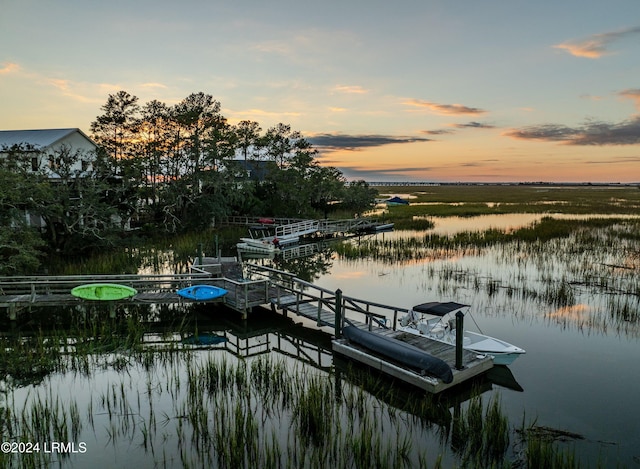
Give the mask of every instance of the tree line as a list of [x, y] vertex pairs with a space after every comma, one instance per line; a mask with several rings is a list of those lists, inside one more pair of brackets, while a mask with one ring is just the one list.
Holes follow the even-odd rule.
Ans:
[[[177, 234], [211, 227], [215, 221], [231, 215], [251, 215], [311, 218], [327, 217], [334, 209], [356, 213], [372, 205], [375, 192], [363, 181], [348, 182], [337, 168], [320, 165], [316, 159], [318, 152], [309, 141], [287, 124], [280, 123], [263, 131], [258, 122], [247, 120], [231, 125], [221, 112], [221, 104], [210, 95], [201, 92], [192, 94], [173, 106], [154, 100], [141, 105], [138, 98], [125, 91], [110, 95], [90, 127], [92, 139], [98, 144], [97, 155], [91, 155], [91, 170], [87, 172], [79, 162], [89, 160], [88, 155], [68, 147], [61, 147], [48, 157], [56, 162], [47, 169], [33, 170], [34, 149], [23, 145], [0, 149], [7, 157], [0, 159], [0, 274], [32, 273], [43, 256], [51, 252], [73, 255], [116, 244], [134, 228], [137, 234]], [[45, 222], [42, 230], [36, 231], [26, 223], [25, 213], [41, 217]]]

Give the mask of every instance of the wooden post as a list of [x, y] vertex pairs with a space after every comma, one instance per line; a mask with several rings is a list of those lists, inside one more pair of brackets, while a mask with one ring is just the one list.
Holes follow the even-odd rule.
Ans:
[[464, 331], [464, 314], [460, 311], [458, 311], [455, 316], [456, 316], [456, 361], [455, 366], [458, 371], [464, 368], [463, 361], [463, 353]]
[[204, 244], [200, 243], [198, 245], [198, 255], [199, 265], [202, 266], [203, 264], [203, 245]]
[[342, 337], [342, 290], [338, 289], [335, 293], [335, 337], [338, 339]]

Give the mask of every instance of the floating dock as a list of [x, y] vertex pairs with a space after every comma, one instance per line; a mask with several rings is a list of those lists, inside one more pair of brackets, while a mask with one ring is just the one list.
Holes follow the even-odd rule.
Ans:
[[[208, 284], [223, 288], [229, 292], [224, 296], [213, 300], [241, 313], [243, 319], [248, 320], [253, 307], [269, 305], [274, 312], [281, 311], [285, 316], [292, 314], [314, 322], [319, 329], [325, 327], [333, 329], [335, 338], [331, 344], [334, 352], [376, 369], [431, 393], [438, 393], [464, 382], [493, 368], [492, 357], [472, 353], [452, 345], [396, 330], [401, 315], [408, 314], [408, 309], [350, 297], [343, 295], [341, 290], [331, 291], [300, 279], [287, 272], [252, 264], [242, 267], [233, 259], [199, 257], [188, 274], [160, 275], [4, 277], [0, 279], [0, 306], [7, 309], [10, 319], [17, 320], [20, 311], [38, 306], [80, 306], [95, 302], [80, 299], [71, 295], [71, 289], [78, 285], [95, 282], [106, 282], [126, 285], [135, 288], [138, 293], [130, 298], [106, 302], [114, 315], [117, 305], [154, 304], [191, 304], [197, 302], [180, 297], [177, 292], [180, 288], [200, 284]], [[342, 331], [347, 324], [371, 333], [405, 343], [443, 361], [452, 369], [453, 380], [448, 382], [420, 372], [395, 360], [393, 356], [385, 355], [343, 338]]]
[[[250, 266], [249, 272], [255, 275], [268, 275], [274, 281], [275, 295], [270, 301], [273, 310], [280, 310], [286, 315], [292, 313], [315, 322], [318, 327], [327, 327], [335, 330], [335, 338], [332, 342], [332, 347], [335, 352], [348, 358], [366, 365], [431, 393], [439, 393], [487, 372], [494, 366], [492, 357], [485, 355], [481, 355], [461, 349], [461, 363], [457, 363], [457, 351], [456, 346], [413, 334], [395, 330], [400, 314], [408, 314], [407, 309], [344, 296], [340, 290], [333, 292], [297, 278], [284, 272], [261, 266]], [[378, 335], [400, 341], [417, 348], [443, 361], [452, 369], [453, 381], [447, 384], [440, 379], [424, 374], [389, 357], [341, 337], [341, 331], [346, 323]]]
[[493, 367], [493, 361], [490, 356], [476, 354], [463, 350], [463, 360], [464, 366], [460, 369], [455, 368], [455, 346], [445, 344], [426, 338], [403, 332], [390, 330], [392, 331], [379, 331], [375, 333], [408, 343], [419, 348], [429, 354], [442, 360], [449, 365], [453, 374], [453, 379], [452, 383], [446, 383], [435, 377], [420, 373], [396, 361], [389, 357], [378, 354], [374, 351], [343, 339], [336, 339], [331, 342], [334, 351], [353, 360], [357, 361], [391, 376], [420, 388], [430, 393], [439, 393], [484, 373]]

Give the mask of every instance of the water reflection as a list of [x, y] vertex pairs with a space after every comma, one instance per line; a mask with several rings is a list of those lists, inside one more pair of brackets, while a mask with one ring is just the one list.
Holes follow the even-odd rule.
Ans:
[[[500, 214], [480, 215], [472, 217], [426, 217], [434, 223], [434, 228], [429, 232], [439, 235], [453, 235], [464, 232], [471, 231], [479, 232], [494, 229], [503, 231], [509, 233], [518, 229], [530, 226], [546, 217], [552, 217], [557, 219], [578, 220], [586, 220], [592, 218], [607, 218], [634, 219], [640, 216], [634, 215], [598, 214], [587, 215], [555, 213], [551, 214], [547, 213], [543, 214], [523, 213], [512, 213], [510, 214]], [[403, 236], [408, 233], [402, 231], [398, 231], [395, 236]]]
[[[149, 323], [133, 322], [121, 317], [112, 324], [110, 339], [116, 346], [108, 351], [79, 354], [79, 344], [91, 338], [87, 335], [77, 336], [77, 329], [52, 328], [40, 332], [57, 344], [66, 336], [57, 372], [48, 374], [30, 385], [5, 387], [7, 398], [2, 409], [5, 437], [36, 441], [70, 441], [86, 444], [87, 451], [62, 455], [34, 454], [30, 463], [36, 466], [91, 467], [136, 466], [245, 467], [323, 466], [354, 467], [352, 448], [368, 433], [374, 444], [365, 455], [367, 466], [377, 460], [396, 467], [395, 461], [404, 461], [403, 466], [410, 467], [425, 461], [432, 461], [449, 446], [462, 455], [467, 449], [453, 438], [467, 427], [457, 428], [466, 402], [494, 388], [494, 383], [487, 378], [437, 398], [374, 375], [368, 370], [339, 361], [331, 352], [330, 334], [304, 326], [267, 310], [256, 311], [252, 321], [241, 321], [238, 314], [220, 307], [194, 306], [172, 325], [155, 321]], [[309, 418], [328, 418], [329, 428], [307, 427], [308, 421], [299, 414], [310, 406], [322, 406], [324, 413]], [[3, 464], [25, 464], [10, 455], [3, 456]], [[208, 342], [192, 337], [225, 339]], [[342, 448], [333, 458], [331, 448]]]
[[[380, 258], [368, 253], [350, 258], [331, 251], [318, 251], [305, 260], [287, 260], [277, 266], [331, 290], [341, 289], [349, 296], [400, 306], [409, 306], [431, 300], [449, 300], [472, 304], [484, 332], [523, 346], [528, 354], [509, 368], [522, 387], [482, 387], [485, 396], [494, 396], [499, 388], [504, 407], [513, 426], [521, 425], [524, 413], [537, 419], [539, 424], [587, 435], [579, 447], [578, 457], [614, 461], [631, 466], [638, 457], [637, 423], [640, 415], [633, 389], [640, 387], [640, 375], [633, 372], [637, 367], [638, 339], [640, 335], [640, 297], [638, 273], [638, 223], [630, 221], [598, 228], [582, 228], [570, 236], [546, 241], [510, 242], [479, 246], [458, 244], [445, 247], [406, 245], [407, 257], [399, 257], [392, 241], [426, 236], [425, 232], [393, 232], [373, 236]], [[308, 360], [299, 374], [329, 373], [334, 361], [327, 346], [311, 348], [298, 342], [302, 338], [267, 330], [278, 318], [253, 314], [248, 325], [265, 318], [264, 331], [241, 332], [243, 325], [214, 325], [198, 319], [198, 330], [226, 336], [226, 344], [200, 348], [196, 345], [181, 345], [192, 348], [199, 361], [218, 353], [249, 360], [275, 355], [285, 357], [290, 368], [296, 360]], [[181, 396], [188, 378], [179, 364], [148, 365], [155, 377], [134, 367], [128, 372], [143, 385], [141, 389], [115, 373], [114, 364], [138, 363], [131, 356], [121, 355], [103, 364], [105, 383], [49, 373], [38, 377], [34, 384], [49, 386], [57, 379], [52, 395], [68, 396], [66, 389], [77, 389], [79, 396], [119, 391], [120, 382], [132, 395], [151, 396], [154, 408], [168, 409], [170, 434], [182, 435], [177, 427], [185, 409], [174, 408], [167, 390], [178, 385], [172, 371], [178, 372], [182, 390], [170, 391]], [[437, 454], [443, 450], [439, 439], [452, 433], [438, 410], [425, 430], [411, 426], [398, 430], [412, 435], [416, 445]], [[129, 449], [131, 441], [143, 442], [142, 432], [125, 437], [127, 448], [121, 438], [113, 441], [105, 431], [94, 438], [112, 443], [104, 466], [112, 465], [116, 450], [144, 466], [144, 458], [149, 457], [146, 447], [139, 462]], [[458, 226], [440, 227], [448, 233], [473, 230], [482, 225], [480, 217], [460, 219], [436, 219], [440, 222], [462, 223]], [[403, 396], [394, 401], [370, 397], [371, 412], [392, 407], [409, 416], [403, 405], [409, 398]], [[279, 409], [250, 408], [260, 415], [287, 414], [272, 426], [290, 429], [290, 414]], [[100, 416], [99, 428], [124, 427], [123, 422]], [[508, 216], [500, 216], [489, 225], [496, 227], [516, 226]], [[149, 314], [168, 322], [177, 312], [150, 310]], [[182, 340], [167, 331], [156, 333], [156, 338], [169, 337], [170, 343]], [[363, 384], [344, 377], [345, 390]], [[79, 409], [93, 408], [88, 397], [76, 405]], [[149, 404], [137, 414], [149, 415]], [[391, 383], [391, 393], [403, 394]], [[144, 384], [149, 382], [152, 390], [147, 395]], [[388, 417], [371, 414], [383, 421], [387, 424]], [[604, 448], [600, 441], [615, 442]], [[157, 455], [162, 445], [153, 443]], [[215, 321], [235, 320], [216, 316]], [[351, 241], [365, 246], [364, 239]], [[376, 396], [369, 389], [366, 396]]]
[[[609, 216], [622, 222], [578, 227], [572, 233], [545, 240], [536, 239], [485, 243], [462, 239], [445, 246], [430, 245], [429, 233], [396, 231], [356, 245], [352, 256], [348, 250], [336, 257], [330, 275], [323, 276], [315, 283], [332, 290], [341, 288], [346, 295], [404, 307], [428, 301], [455, 301], [471, 304], [483, 332], [523, 346], [528, 352], [524, 358], [510, 367], [523, 382], [524, 394], [507, 394], [504, 400], [514, 420], [524, 408], [528, 415], [537, 415], [540, 424], [588, 435], [580, 445], [578, 455], [594, 461], [602, 457], [631, 465], [638, 456], [635, 428], [640, 415], [629, 390], [640, 386], [640, 376], [633, 372], [640, 335], [640, 282], [637, 268], [640, 249], [637, 217]], [[517, 225], [510, 216], [490, 216], [488, 224], [483, 225], [482, 217], [434, 220], [443, 223], [440, 232], [450, 234], [472, 231], [478, 226], [509, 227]], [[520, 224], [536, 220], [537, 214], [516, 219]], [[603, 440], [616, 442], [607, 449], [594, 442]], [[563, 218], [589, 218], [581, 215]]]

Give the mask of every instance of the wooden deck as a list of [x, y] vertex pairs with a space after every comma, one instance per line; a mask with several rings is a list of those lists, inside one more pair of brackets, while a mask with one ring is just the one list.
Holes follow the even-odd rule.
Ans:
[[[452, 383], [446, 383], [434, 377], [420, 374], [394, 361], [388, 357], [375, 354], [375, 352], [343, 339], [337, 339], [332, 342], [333, 350], [338, 353], [398, 379], [418, 387], [430, 393], [439, 393], [462, 383], [474, 377], [481, 375], [493, 367], [493, 360], [487, 356], [466, 355], [463, 360], [464, 366], [461, 370], [455, 369], [455, 347], [442, 348], [438, 345], [445, 345], [423, 337], [415, 337], [420, 340], [414, 344], [434, 356], [443, 360], [450, 365], [453, 373], [453, 379]], [[453, 354], [454, 360], [449, 359]]]
[[[115, 283], [129, 286], [136, 289], [138, 293], [134, 296], [126, 299], [106, 302], [111, 308], [121, 305], [156, 304], [223, 303], [230, 308], [242, 313], [245, 318], [252, 308], [267, 303], [271, 291], [267, 280], [249, 281], [238, 278], [230, 278], [222, 276], [225, 272], [233, 276], [240, 275], [230, 261], [227, 266], [214, 262], [211, 258], [204, 258], [202, 263], [189, 274], [147, 275], [105, 275], [0, 277], [0, 308], [6, 309], [11, 320], [15, 320], [23, 310], [41, 306], [73, 306], [95, 304], [95, 301], [79, 299], [71, 295], [71, 288], [88, 283]], [[198, 301], [186, 299], [177, 294], [178, 289], [197, 284], [209, 284], [226, 289], [228, 293], [223, 297], [207, 301]]]
[[[397, 378], [401, 379], [433, 393], [441, 392], [473, 377], [480, 375], [493, 367], [493, 360], [485, 355], [479, 355], [463, 349], [463, 366], [461, 370], [456, 369], [456, 350], [455, 346], [405, 332], [392, 330], [377, 331], [380, 334], [404, 342], [421, 349], [433, 356], [445, 361], [452, 368], [454, 379], [452, 383], [446, 384], [439, 380], [430, 377], [422, 376], [407, 368], [384, 357], [376, 357], [375, 353], [368, 352], [372, 357], [373, 364], [366, 363], [374, 368], [385, 367], [376, 361], [391, 365], [387, 373]], [[349, 347], [356, 350], [361, 349], [351, 344], [346, 345], [335, 340], [333, 349], [348, 356], [355, 353], [345, 347]]]
[[[274, 311], [281, 310], [285, 315], [294, 314], [314, 321], [318, 327], [330, 327], [334, 332], [333, 351], [433, 393], [440, 392], [487, 371], [493, 366], [493, 359], [464, 351], [461, 369], [456, 369], [456, 347], [430, 339], [394, 330], [400, 315], [408, 313], [407, 309], [346, 296], [339, 290], [334, 292], [297, 278], [289, 273], [266, 267], [249, 264], [245, 277], [236, 262], [221, 263], [220, 259], [201, 258], [192, 266], [190, 274], [158, 275], [103, 275], [51, 277], [0, 277], [0, 307], [6, 308], [11, 319], [16, 319], [21, 310], [39, 306], [73, 306], [90, 304], [95, 302], [74, 297], [69, 293], [73, 287], [88, 283], [117, 283], [134, 287], [138, 292], [134, 297], [118, 301], [108, 302], [114, 313], [116, 305], [155, 304], [191, 304], [195, 301], [182, 298], [176, 293], [178, 289], [195, 284], [208, 284], [227, 289], [228, 295], [211, 301], [224, 305], [241, 313], [243, 319], [249, 319], [249, 313], [255, 306], [270, 305]], [[444, 361], [453, 369], [454, 381], [446, 384], [435, 378], [421, 375], [387, 357], [382, 356], [341, 338], [344, 325], [350, 325], [411, 344]]]
[[[493, 367], [493, 361], [491, 357], [462, 350], [462, 369], [456, 369], [456, 346], [412, 334], [395, 330], [399, 314], [407, 314], [407, 309], [376, 303], [344, 296], [339, 292], [333, 292], [293, 277], [284, 272], [276, 271], [269, 268], [256, 266], [253, 270], [254, 274], [261, 272], [269, 276], [277, 294], [270, 301], [273, 310], [280, 309], [285, 315], [292, 313], [314, 321], [318, 327], [328, 327], [334, 329], [336, 338], [332, 343], [332, 347], [335, 352], [411, 384], [431, 393], [439, 393], [484, 373]], [[422, 375], [387, 356], [383, 356], [340, 337], [340, 332], [345, 323], [418, 347], [427, 353], [444, 361], [451, 367], [453, 374], [453, 381], [447, 384], [434, 377]], [[336, 308], [339, 303], [339, 314], [336, 314]]]

